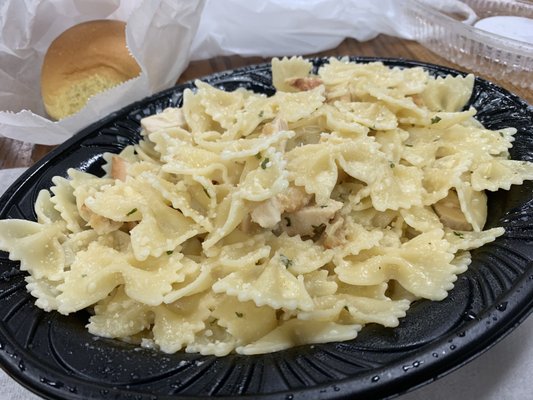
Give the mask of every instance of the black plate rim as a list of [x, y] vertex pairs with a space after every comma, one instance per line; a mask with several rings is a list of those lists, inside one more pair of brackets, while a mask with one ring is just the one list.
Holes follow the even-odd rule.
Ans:
[[[531, 261], [528, 265], [528, 271], [512, 290], [508, 290], [498, 303], [506, 302], [514, 312], [504, 314], [497, 324], [492, 324], [488, 327], [493, 314], [498, 313], [497, 303], [483, 316], [466, 325], [464, 330], [467, 340], [457, 337], [450, 341], [449, 335], [432, 344], [433, 351], [445, 353], [438, 358], [438, 362], [426, 362], [415, 355], [392, 364], [387, 364], [383, 369], [388, 371], [393, 369], [397, 373], [387, 379], [387, 387], [380, 390], [369, 390], [367, 394], [373, 397], [380, 394], [382, 398], [391, 398], [415, 389], [444, 376], [458, 369], [487, 351], [508, 335], [528, 317], [533, 310], [533, 298], [530, 294], [532, 287], [525, 287], [531, 279], [533, 268]], [[194, 81], [191, 80], [142, 99], [122, 108], [91, 124], [74, 135], [48, 154], [22, 174], [6, 191], [0, 199], [0, 213], [7, 199], [15, 195], [22, 184], [40, 172], [50, 160], [61, 154], [65, 149], [82, 140], [100, 127], [113, 120], [126, 115], [131, 110], [150, 101], [167, 96], [176, 91], [194, 87]], [[66, 393], [44, 384], [34, 377], [23, 374], [18, 370], [16, 361], [10, 352], [10, 344], [5, 341], [4, 325], [0, 324], [0, 365], [14, 380], [34, 393], [49, 399], [79, 399], [75, 393], [67, 397], [57, 397]], [[334, 384], [321, 385], [294, 391], [301, 399], [314, 398], [319, 390], [327, 389], [319, 396], [324, 399], [334, 399], [347, 398], [354, 393], [354, 387], [363, 377], [345, 379]], [[454, 75], [466, 75], [467, 72], [435, 64], [401, 58], [361, 57], [350, 57], [350, 61], [365, 63], [378, 61], [391, 66], [419, 67]], [[271, 63], [261, 63], [215, 73], [201, 78], [213, 80], [249, 72], [255, 69], [269, 67]], [[533, 113], [533, 107], [518, 96], [499, 86], [477, 76], [475, 80], [491, 87]], [[282, 393], [270, 393], [259, 395], [243, 395], [238, 397], [248, 398], [277, 399]], [[200, 398], [177, 396], [156, 396], [160, 399]], [[129, 391], [119, 388], [120, 394], [141, 394], [133, 390]], [[310, 61], [324, 61], [332, 57], [311, 58]], [[406, 366], [410, 367], [403, 375], [397, 372]], [[216, 396], [222, 399], [233, 399], [236, 397]], [[376, 370], [372, 375], [380, 376], [380, 371]], [[410, 368], [415, 362], [420, 362], [417, 367]], [[358, 395], [365, 396], [367, 392], [357, 392]], [[382, 377], [375, 383], [382, 382], [386, 379]], [[454, 350], [449, 350], [451, 346], [455, 346]], [[139, 398], [150, 398], [143, 395]], [[80, 384], [88, 384], [80, 380]], [[365, 379], [373, 378], [366, 375]]]

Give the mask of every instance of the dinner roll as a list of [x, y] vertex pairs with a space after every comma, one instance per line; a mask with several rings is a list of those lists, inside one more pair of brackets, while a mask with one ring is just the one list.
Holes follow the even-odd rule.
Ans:
[[125, 22], [113, 20], [96, 20], [75, 25], [64, 32], [53, 41], [45, 56], [41, 72], [41, 92], [45, 108], [50, 117], [58, 120], [77, 112], [83, 107], [91, 96], [110, 88], [139, 75], [141, 70], [139, 66], [126, 47], [125, 30]]

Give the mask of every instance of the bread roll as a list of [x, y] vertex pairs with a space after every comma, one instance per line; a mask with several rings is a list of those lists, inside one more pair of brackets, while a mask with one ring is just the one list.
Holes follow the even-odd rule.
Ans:
[[75, 25], [64, 32], [53, 41], [45, 56], [41, 72], [41, 92], [45, 108], [50, 117], [58, 120], [77, 112], [83, 107], [91, 96], [117, 85], [140, 74], [140, 67], [130, 53], [126, 46], [125, 33], [125, 22], [113, 20], [96, 20]]

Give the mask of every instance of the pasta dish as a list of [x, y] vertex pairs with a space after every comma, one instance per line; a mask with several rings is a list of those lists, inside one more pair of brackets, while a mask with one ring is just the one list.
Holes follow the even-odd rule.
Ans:
[[472, 93], [474, 76], [432, 77], [423, 68], [394, 69], [377, 62], [363, 65], [333, 58], [313, 75], [311, 63], [301, 58], [272, 59], [272, 75], [276, 93], [270, 97], [242, 89], [226, 92], [197, 80], [195, 90], [185, 90], [182, 105], [141, 120], [143, 140], [117, 154], [107, 154], [102, 178], [70, 168], [67, 177], [54, 177], [52, 189], [41, 191], [34, 206], [38, 221], [0, 220], [0, 250], [10, 251], [10, 259], [20, 261], [20, 269], [28, 272], [27, 287], [41, 309], [69, 314], [88, 308], [91, 314], [86, 328], [94, 335], [125, 340], [168, 353], [183, 351], [223, 356], [233, 352], [248, 355], [278, 351], [298, 345], [352, 340], [367, 323], [396, 327], [414, 300], [443, 300], [472, 260], [469, 252], [505, 233], [503, 227], [484, 229], [487, 213], [487, 191], [497, 191], [533, 178], [533, 163], [509, 159], [515, 129], [487, 130], [475, 119], [476, 109], [464, 109]]

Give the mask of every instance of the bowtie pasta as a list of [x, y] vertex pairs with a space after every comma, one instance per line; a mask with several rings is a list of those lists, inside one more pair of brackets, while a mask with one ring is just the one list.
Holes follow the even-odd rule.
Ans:
[[487, 214], [486, 190], [493, 191], [533, 178], [533, 164], [509, 159], [515, 128], [490, 131], [474, 119], [476, 109], [463, 110], [472, 93], [474, 76], [434, 78], [421, 68], [390, 68], [380, 63], [359, 64], [332, 59], [313, 76], [310, 63], [299, 57], [272, 61], [273, 81], [278, 93], [270, 97], [241, 89], [228, 93], [197, 80], [197, 91], [185, 90], [182, 108], [171, 108], [141, 121], [143, 140], [115, 155], [107, 154], [104, 178], [69, 169], [68, 178], [54, 177], [52, 190], [41, 191], [34, 206], [39, 221], [0, 220], [0, 247], [28, 273], [27, 287], [41, 309], [68, 314], [90, 307], [89, 331], [95, 335], [126, 340], [170, 353], [182, 350], [222, 356], [233, 351], [247, 355], [278, 351], [297, 345], [354, 339], [365, 324], [375, 323], [394, 328], [415, 299], [443, 300], [470, 261], [470, 251], [504, 234], [503, 228], [483, 229]]

